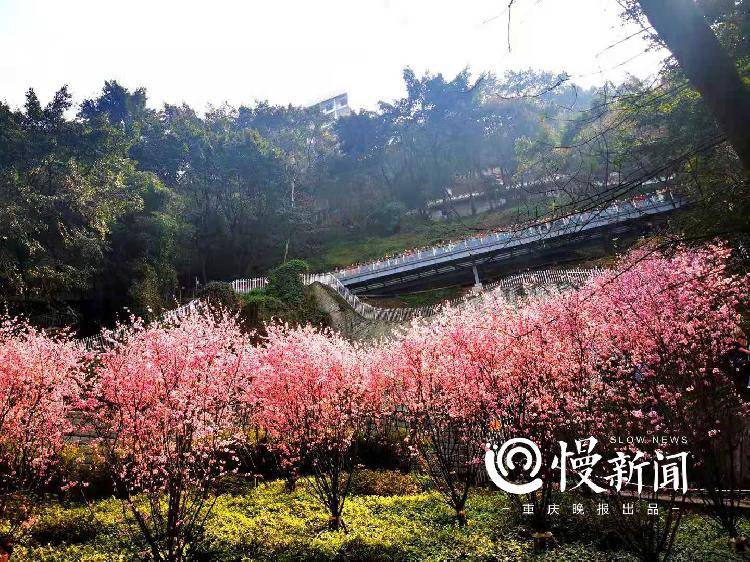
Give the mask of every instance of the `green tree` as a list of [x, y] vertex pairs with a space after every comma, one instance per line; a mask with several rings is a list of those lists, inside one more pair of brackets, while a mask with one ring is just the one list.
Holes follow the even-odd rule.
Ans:
[[[679, 62], [681, 68], [692, 84], [701, 95], [707, 106], [737, 153], [747, 173], [750, 173], [750, 133], [745, 125], [750, 121], [750, 90], [737, 71], [736, 62], [721, 45], [700, 8], [693, 0], [639, 0], [627, 2], [627, 14], [638, 21], [644, 16], [656, 30], [659, 40], [665, 44]], [[735, 6], [736, 13], [744, 11], [745, 27], [748, 23], [745, 2], [737, 2]]]
[[122, 134], [103, 123], [66, 119], [64, 114], [71, 106], [71, 98], [66, 88], [61, 88], [47, 106], [42, 107], [32, 89], [28, 91], [24, 110], [14, 111], [0, 104], [0, 120], [3, 124], [0, 151], [3, 156], [0, 162], [0, 283], [5, 298], [48, 301], [73, 297], [90, 288], [96, 274], [104, 261], [109, 233], [118, 219], [143, 203], [132, 186], [146, 180], [127, 156], [127, 144]]

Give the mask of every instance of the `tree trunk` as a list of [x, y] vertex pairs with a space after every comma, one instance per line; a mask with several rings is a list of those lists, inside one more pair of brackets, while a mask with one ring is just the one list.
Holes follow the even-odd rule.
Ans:
[[297, 477], [293, 475], [287, 475], [285, 479], [285, 491], [288, 493], [292, 493], [296, 491]]
[[330, 515], [328, 523], [329, 529], [333, 531], [343, 530], [344, 528], [342, 519], [340, 515]]
[[746, 172], [750, 172], [750, 90], [742, 83], [734, 63], [719, 43], [700, 10], [693, 0], [638, 0], [646, 17], [678, 61], [682, 69], [692, 84], [699, 92], [738, 155]]

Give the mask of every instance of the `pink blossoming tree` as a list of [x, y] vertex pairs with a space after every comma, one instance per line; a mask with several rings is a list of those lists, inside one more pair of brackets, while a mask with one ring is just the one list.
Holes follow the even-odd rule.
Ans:
[[[694, 486], [703, 488], [712, 513], [734, 540], [737, 536], [739, 492], [746, 450], [744, 421], [749, 413], [747, 401], [740, 390], [748, 381], [734, 381], [728, 356], [739, 321], [738, 308], [747, 297], [747, 278], [731, 274], [728, 270], [730, 255], [729, 249], [719, 243], [695, 249], [683, 249], [670, 256], [647, 250], [634, 251], [621, 263], [617, 271], [601, 276], [581, 292], [591, 323], [600, 327], [609, 347], [599, 366], [608, 384], [596, 411], [612, 433], [667, 438], [667, 443], [650, 441], [640, 447], [652, 460], [658, 450], [665, 455], [687, 449], [691, 452]], [[653, 517], [645, 522], [636, 539], [652, 556], [660, 545], [669, 548], [670, 523], [677, 525], [669, 513], [666, 520]], [[651, 542], [640, 540], [645, 536], [652, 537]]]
[[68, 417], [71, 407], [78, 394], [79, 377], [83, 352], [67, 337], [52, 338], [21, 321], [5, 318], [0, 321], [0, 519], [11, 525], [0, 543], [0, 554], [8, 554], [19, 530], [30, 522], [31, 508], [24, 495], [44, 483], [57, 459], [57, 455], [64, 443], [64, 437], [71, 427]]
[[470, 487], [476, 483], [483, 465], [484, 446], [493, 417], [493, 404], [484, 384], [487, 374], [498, 367], [495, 340], [487, 322], [486, 310], [476, 313], [448, 309], [432, 324], [414, 323], [402, 339], [390, 345], [388, 349], [389, 358], [374, 367], [381, 370], [387, 382], [385, 393], [387, 400], [383, 403], [390, 407], [392, 416], [406, 427], [411, 447], [454, 513], [459, 526], [466, 523], [465, 507]]
[[116, 488], [134, 519], [153, 558], [157, 560], [180, 561], [188, 555], [212, 507], [211, 485], [228, 471], [236, 443], [236, 396], [247, 392], [254, 373], [247, 371], [253, 361], [245, 361], [248, 351], [246, 341], [233, 319], [219, 315], [207, 317], [192, 315], [178, 325], [166, 327], [147, 327], [137, 322], [123, 333], [119, 333], [112, 349], [101, 356], [97, 382], [88, 404]]
[[533, 504], [533, 515], [529, 519], [537, 532], [547, 531], [549, 524], [549, 506], [559, 469], [553, 468], [554, 458], [559, 452], [559, 442], [583, 438], [591, 434], [597, 421], [592, 415], [591, 404], [601, 390], [601, 384], [592, 367], [592, 362], [598, 342], [597, 335], [585, 321], [575, 300], [567, 294], [531, 300], [515, 314], [495, 315], [492, 330], [497, 348], [495, 352], [502, 355], [502, 359], [485, 380], [492, 397], [497, 424], [495, 440], [501, 442], [517, 437], [527, 437], [539, 446], [543, 459], [539, 475], [543, 483], [542, 487], [522, 498], [515, 496], [520, 511], [520, 503]]
[[313, 491], [330, 516], [330, 526], [334, 529], [345, 528], [342, 516], [356, 464], [356, 438], [369, 429], [372, 416], [368, 386], [357, 349], [337, 335], [327, 332], [319, 332], [311, 327], [290, 330], [282, 326], [269, 326], [267, 340], [260, 357], [261, 369], [257, 389], [260, 400], [260, 424], [267, 433], [270, 445], [280, 458], [283, 470], [297, 475], [304, 466], [311, 467], [313, 475]]

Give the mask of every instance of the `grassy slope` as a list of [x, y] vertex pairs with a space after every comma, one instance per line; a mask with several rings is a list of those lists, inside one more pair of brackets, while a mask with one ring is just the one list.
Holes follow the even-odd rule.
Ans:
[[[219, 496], [202, 545], [201, 560], [349, 560], [382, 562], [390, 560], [634, 560], [624, 552], [591, 546], [605, 535], [600, 518], [562, 515], [565, 527], [555, 531], [562, 544], [542, 557], [535, 557], [522, 521], [513, 521], [507, 497], [499, 493], [479, 490], [472, 493], [467, 510], [469, 525], [459, 529], [452, 524], [450, 511], [436, 492], [426, 491], [393, 496], [353, 495], [348, 502], [344, 514], [349, 533], [333, 532], [325, 530], [326, 517], [303, 486], [293, 494], [285, 493], [282, 482], [272, 482], [257, 489]], [[126, 530], [120, 505], [116, 500], [102, 500], [94, 505], [95, 515], [85, 506], [63, 508], [57, 504], [50, 506], [34, 528], [26, 546], [15, 551], [14, 560], [98, 560], [130, 560], [140, 558]], [[678, 537], [675, 560], [733, 560], [725, 538], [706, 520], [690, 514], [686, 518]], [[562, 504], [561, 513], [570, 513], [570, 505]]]

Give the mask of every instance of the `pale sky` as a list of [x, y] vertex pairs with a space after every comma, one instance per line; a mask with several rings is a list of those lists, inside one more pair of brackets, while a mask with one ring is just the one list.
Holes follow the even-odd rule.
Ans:
[[308, 104], [340, 91], [348, 91], [352, 107], [375, 108], [378, 100], [389, 100], [403, 95], [402, 69], [409, 65], [419, 73], [428, 70], [451, 77], [467, 65], [476, 74], [487, 70], [499, 74], [508, 69], [532, 68], [568, 72], [582, 86], [620, 80], [628, 73], [644, 78], [655, 73], [665, 53], [643, 52], [647, 45], [641, 34], [601, 53], [603, 49], [639, 29], [621, 24], [616, 0], [515, 0], [511, 13], [509, 53], [507, 0], [128, 0], [0, 0], [0, 99], [14, 107], [21, 105], [27, 88], [33, 86], [44, 103], [62, 84], [68, 84], [76, 102], [96, 94], [106, 79], [116, 79], [128, 88], [147, 87], [150, 106], [185, 102], [200, 111], [226, 102], [235, 106], [265, 99], [277, 104]]

